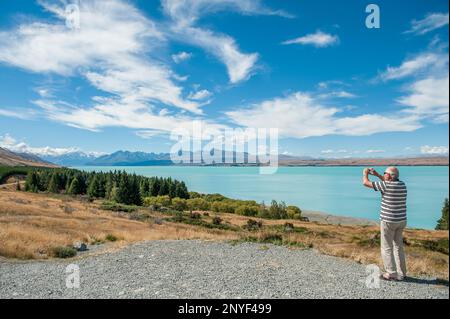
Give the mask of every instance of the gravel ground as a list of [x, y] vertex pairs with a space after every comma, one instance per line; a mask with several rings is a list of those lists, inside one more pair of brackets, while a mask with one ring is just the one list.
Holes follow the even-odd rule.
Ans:
[[[433, 279], [410, 279], [406, 282], [381, 282], [379, 288], [370, 289], [366, 287], [366, 267], [348, 260], [322, 255], [312, 250], [291, 250], [285, 247], [250, 243], [234, 245], [221, 242], [189, 241], [149, 241], [129, 246], [118, 251], [71, 260], [57, 260], [22, 262], [0, 261], [0, 298], [446, 298], [450, 298], [448, 285], [437, 285]], [[66, 267], [72, 263], [78, 265], [81, 279], [80, 288], [66, 288]]]

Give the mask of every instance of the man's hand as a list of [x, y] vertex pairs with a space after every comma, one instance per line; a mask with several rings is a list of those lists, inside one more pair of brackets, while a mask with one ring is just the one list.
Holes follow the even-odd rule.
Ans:
[[369, 173], [369, 168], [365, 168], [363, 171], [363, 185], [369, 188], [373, 188], [373, 186], [372, 181], [371, 183], [368, 177]]
[[381, 180], [384, 181], [384, 179], [383, 175], [380, 175], [375, 169], [371, 168], [369, 168], [369, 174], [370, 174], [377, 177]]

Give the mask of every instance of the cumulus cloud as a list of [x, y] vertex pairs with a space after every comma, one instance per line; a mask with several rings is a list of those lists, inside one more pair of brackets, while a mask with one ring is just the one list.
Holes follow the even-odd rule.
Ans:
[[424, 18], [420, 20], [413, 20], [411, 24], [411, 29], [410, 29], [404, 33], [412, 33], [418, 35], [422, 35], [445, 26], [449, 24], [449, 13], [430, 13]]
[[[42, 147], [33, 147], [24, 142], [18, 142], [15, 138], [8, 134], [4, 134], [6, 135], [0, 136], [0, 147], [8, 149], [14, 152], [34, 154], [40, 156], [59, 156], [76, 152], [82, 152], [79, 148], [74, 147], [68, 148], [57, 148], [48, 146]], [[85, 152], [85, 154], [97, 156], [101, 155], [104, 153], [94, 152]]]
[[232, 10], [247, 15], [275, 15], [289, 17], [288, 14], [282, 11], [274, 11], [264, 6], [257, 0], [185, 0], [181, 1], [177, 0], [163, 0], [162, 5], [164, 12], [171, 18], [174, 23], [170, 25], [170, 29], [177, 40], [186, 42], [200, 47], [216, 57], [226, 65], [228, 71], [228, 75], [231, 83], [237, 83], [246, 80], [251, 76], [258, 58], [258, 53], [242, 53], [235, 40], [230, 36], [199, 27], [197, 25], [199, 20], [202, 16], [224, 10]]
[[211, 97], [212, 95], [213, 94], [209, 91], [205, 89], [194, 92], [191, 92], [188, 97], [189, 99], [196, 100], [204, 100]]
[[413, 79], [403, 87], [405, 94], [397, 99], [397, 102], [406, 107], [403, 112], [417, 115], [423, 118], [429, 119], [436, 123], [443, 123], [448, 122], [449, 98], [449, 77], [448, 73], [449, 63], [448, 53], [434, 52], [425, 52], [406, 60], [399, 67], [388, 67], [386, 71], [381, 74], [380, 78], [386, 81], [402, 79]]
[[41, 1], [42, 6], [57, 18], [51, 22], [33, 22], [23, 23], [13, 30], [0, 32], [0, 61], [32, 72], [58, 74], [64, 76], [82, 76], [98, 89], [121, 98], [132, 96], [142, 101], [155, 101], [200, 114], [198, 103], [183, 99], [182, 88], [174, 83], [174, 73], [166, 66], [151, 57], [152, 51], [166, 42], [164, 34], [157, 28], [156, 24], [127, 2], [119, 0], [87, 0], [80, 2], [80, 29], [71, 29], [66, 26], [63, 5]]
[[171, 56], [173, 61], [176, 63], [180, 63], [184, 61], [189, 60], [192, 56], [192, 54], [187, 52], [181, 51], [183, 52], [180, 52]]
[[388, 67], [380, 76], [380, 78], [386, 81], [391, 80], [401, 79], [410, 76], [416, 75], [424, 72], [430, 72], [430, 70], [436, 70], [438, 71], [448, 65], [448, 54], [429, 53], [423, 53], [416, 56], [403, 62], [400, 66], [396, 67]]
[[235, 124], [245, 127], [253, 127], [257, 128], [268, 127], [278, 128], [281, 136], [286, 137], [303, 138], [315, 136], [334, 135], [340, 135], [361, 136], [384, 132], [404, 132], [413, 131], [421, 127], [417, 116], [412, 115], [406, 116], [388, 116], [377, 114], [365, 114], [353, 117], [345, 116], [339, 116], [341, 110], [335, 107], [328, 107], [320, 104], [318, 100], [307, 93], [297, 92], [285, 97], [267, 100], [244, 109], [226, 112], [226, 114]]
[[428, 117], [436, 118], [436, 120], [442, 122], [446, 120], [448, 121], [449, 101], [449, 75], [439, 78], [431, 77], [415, 82], [408, 89], [409, 94], [398, 99], [398, 102], [404, 105], [411, 107], [406, 110], [410, 113], [422, 115]]
[[333, 45], [335, 45], [339, 43], [339, 37], [336, 35], [332, 35], [321, 31], [317, 31], [317, 32], [293, 39], [282, 42], [282, 44], [287, 45], [291, 44], [312, 45], [316, 47], [321, 48], [327, 47]]
[[420, 148], [420, 150], [422, 154], [431, 155], [445, 155], [449, 153], [449, 147], [447, 146], [433, 146], [425, 145]]

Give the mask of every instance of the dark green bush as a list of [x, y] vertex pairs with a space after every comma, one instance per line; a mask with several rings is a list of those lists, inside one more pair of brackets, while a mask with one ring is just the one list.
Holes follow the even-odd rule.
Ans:
[[242, 227], [250, 231], [254, 231], [258, 230], [262, 228], [262, 223], [261, 221], [257, 221], [252, 219], [248, 219], [250, 220], [247, 220], [247, 224]]
[[70, 258], [76, 256], [77, 252], [75, 248], [67, 246], [61, 246], [53, 248], [53, 255], [58, 258]]
[[117, 238], [116, 236], [111, 234], [107, 234], [105, 237], [106, 242], [107, 241], [114, 242], [118, 240], [118, 236]]

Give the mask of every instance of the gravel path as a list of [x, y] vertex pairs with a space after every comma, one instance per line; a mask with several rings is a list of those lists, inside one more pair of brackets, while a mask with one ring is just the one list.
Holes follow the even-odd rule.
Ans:
[[[133, 245], [115, 252], [71, 260], [34, 261], [30, 262], [0, 262], [0, 298], [449, 298], [449, 286], [437, 285], [430, 279], [411, 279], [407, 282], [396, 283], [382, 281], [379, 288], [371, 289], [366, 287], [366, 267], [351, 261], [319, 254], [312, 250], [291, 250], [286, 247], [248, 243], [234, 245], [218, 242], [190, 241], [151, 241]], [[81, 279], [80, 288], [66, 288], [66, 267], [71, 263], [78, 265]]]

